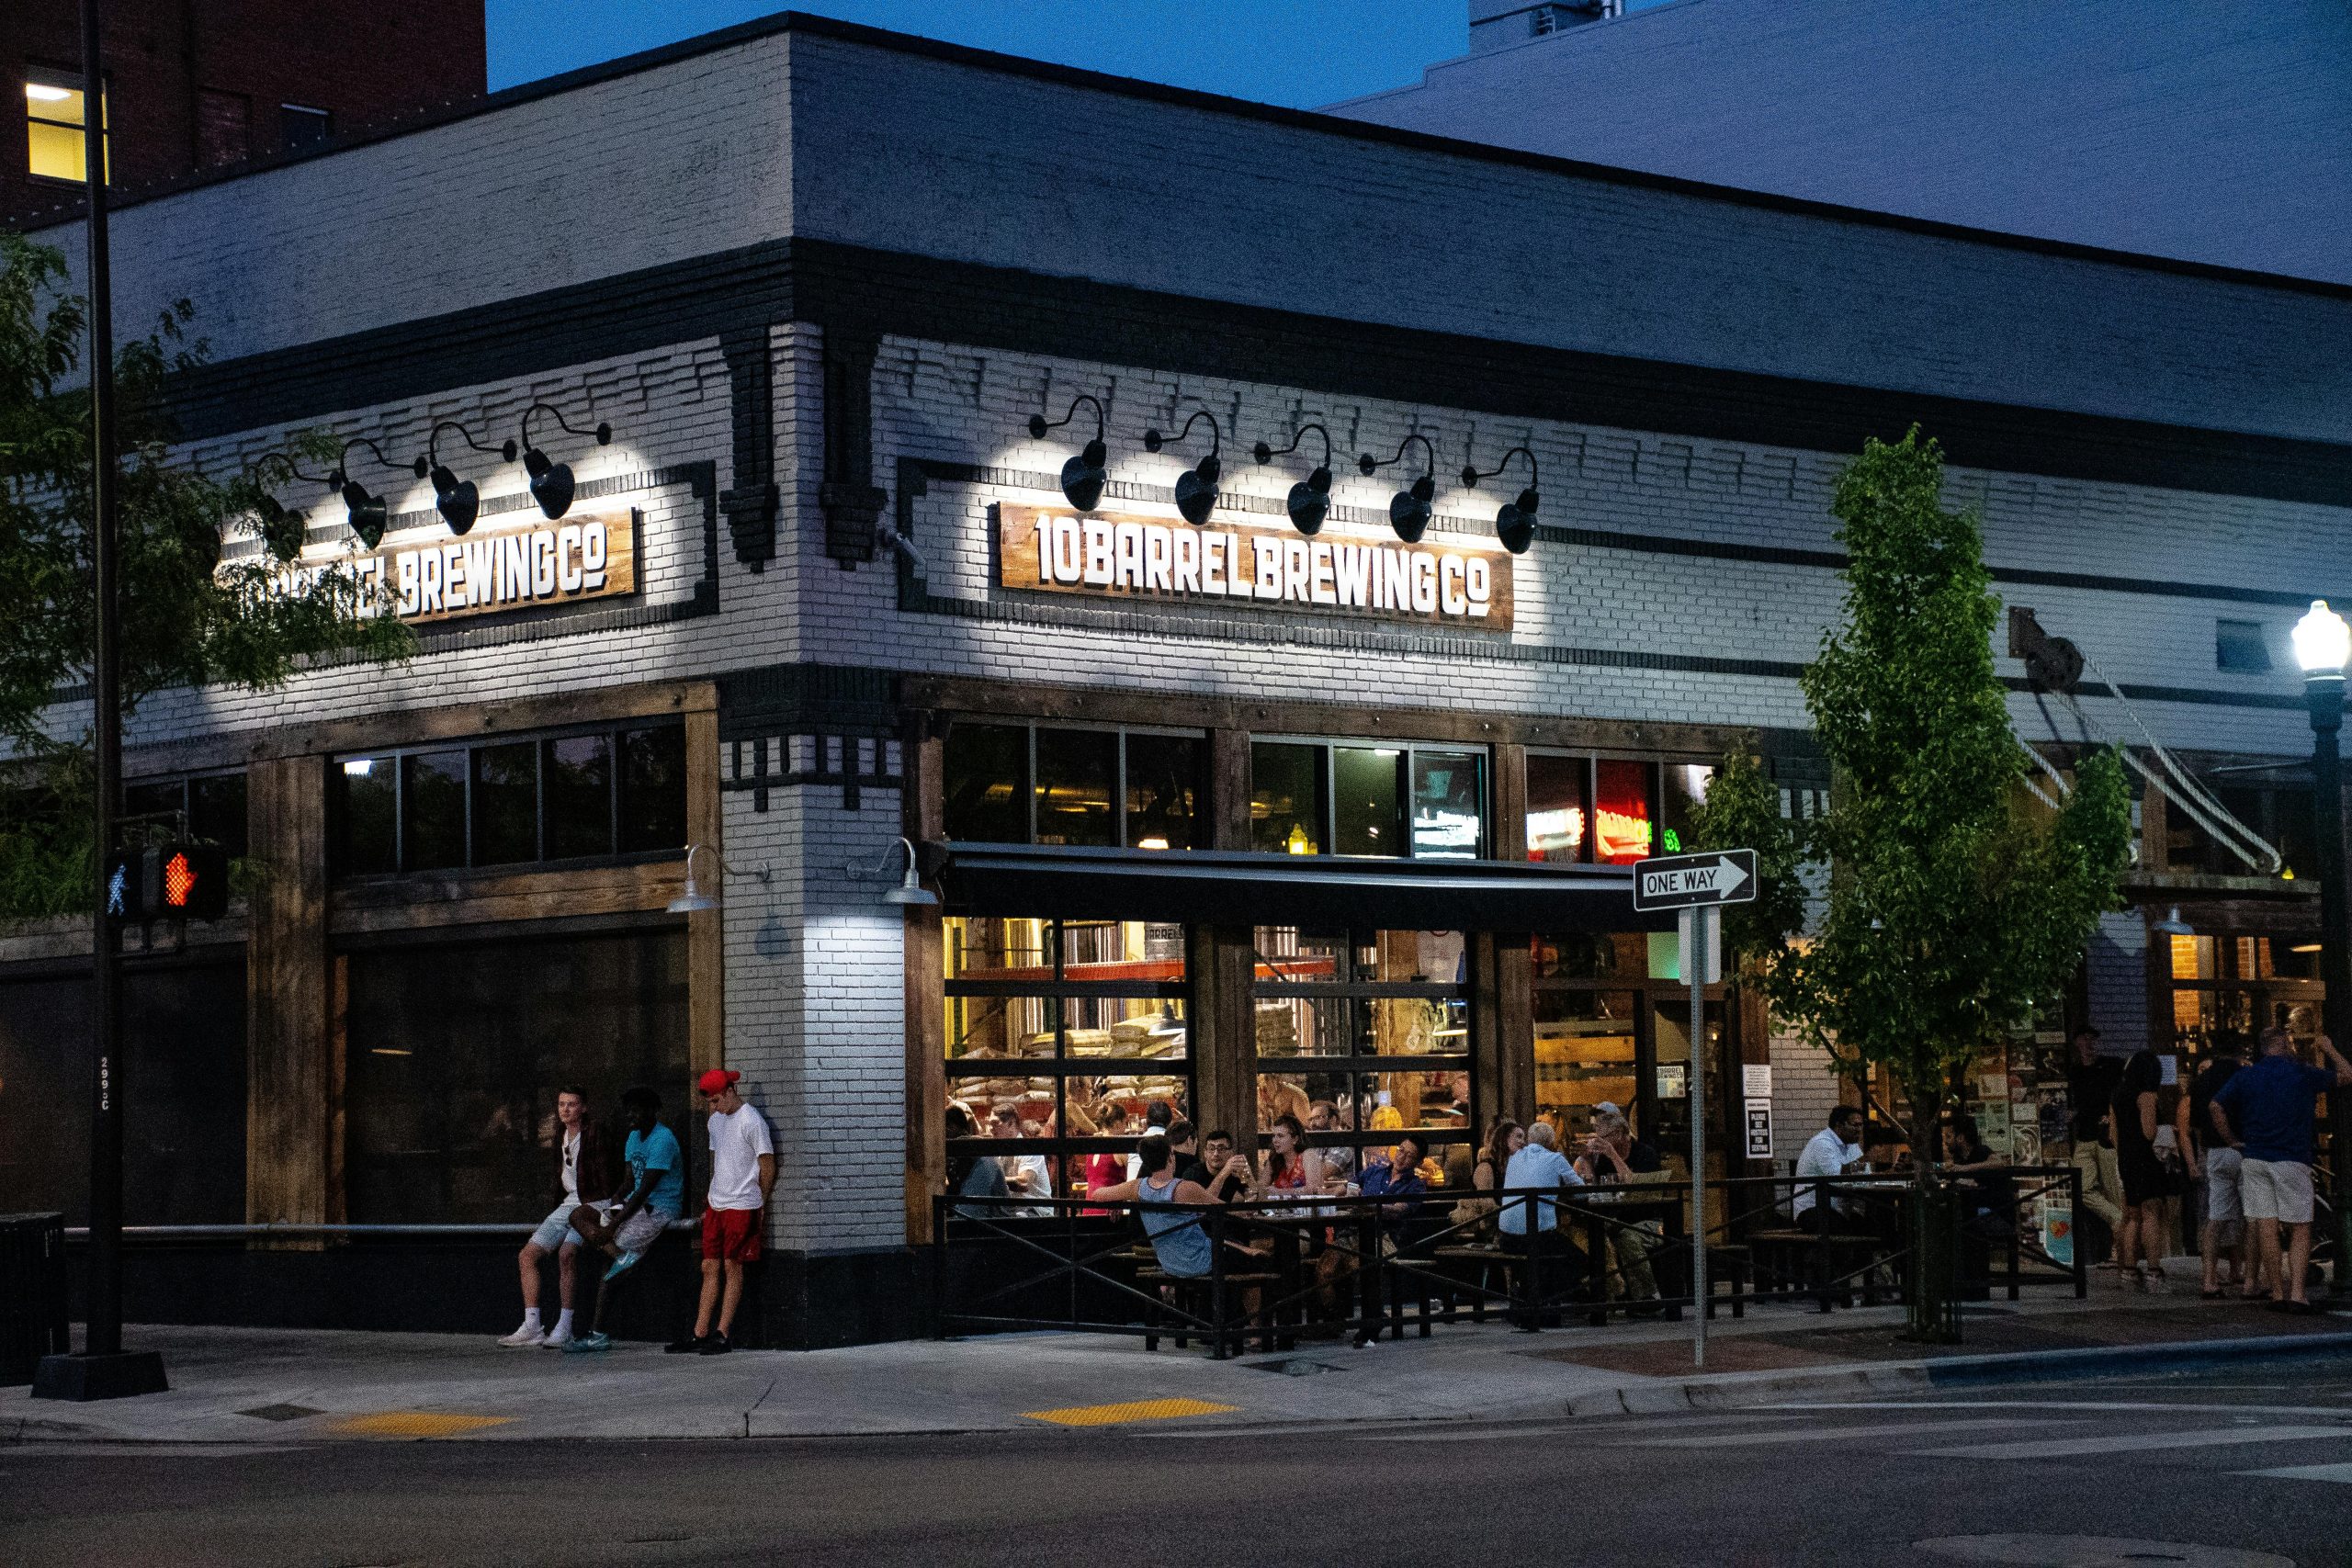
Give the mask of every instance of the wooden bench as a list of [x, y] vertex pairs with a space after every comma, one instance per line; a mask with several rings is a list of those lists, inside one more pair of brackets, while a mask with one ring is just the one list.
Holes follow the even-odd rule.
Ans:
[[[1883, 1244], [1877, 1235], [1859, 1233], [1815, 1232], [1793, 1228], [1749, 1231], [1746, 1241], [1755, 1256], [1758, 1280], [1768, 1267], [1780, 1280], [1803, 1282], [1794, 1293], [1814, 1293], [1824, 1314], [1850, 1299], [1850, 1286], [1832, 1283], [1860, 1274], [1865, 1304], [1877, 1304], [1876, 1259]], [[1859, 1269], [1850, 1266], [1857, 1258], [1861, 1261]]]
[[[1212, 1317], [1212, 1278], [1170, 1275], [1155, 1264], [1138, 1268], [1136, 1278], [1139, 1288], [1153, 1288], [1174, 1311], [1193, 1318]], [[1163, 1319], [1162, 1309], [1153, 1309], [1146, 1321], [1145, 1347], [1156, 1352], [1164, 1329], [1178, 1349], [1188, 1348], [1192, 1338], [1207, 1333], [1181, 1319]], [[1241, 1292], [1278, 1283], [1281, 1276], [1272, 1271], [1227, 1272], [1223, 1277], [1228, 1305], [1238, 1301]], [[1273, 1324], [1262, 1309], [1256, 1316], [1262, 1348], [1270, 1352], [1276, 1348]], [[1236, 1349], [1247, 1340], [1247, 1334], [1236, 1336]]]

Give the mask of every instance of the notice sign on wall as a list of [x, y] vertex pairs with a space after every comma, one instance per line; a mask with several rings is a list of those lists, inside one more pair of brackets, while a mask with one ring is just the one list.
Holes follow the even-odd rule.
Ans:
[[612, 514], [579, 514], [553, 522], [536, 515], [516, 526], [481, 525], [460, 538], [440, 534], [408, 543], [388, 538], [377, 553], [351, 564], [365, 583], [389, 588], [394, 613], [403, 621], [429, 622], [629, 593], [636, 588], [636, 527], [632, 512]]
[[999, 582], [1007, 588], [1204, 604], [1250, 604], [1441, 625], [1455, 629], [1509, 631], [1512, 623], [1512, 558], [1498, 547], [1448, 537], [1414, 544], [1327, 536], [1309, 538], [1284, 525], [1225, 523], [1199, 528], [1177, 521], [1050, 511], [1009, 504], [999, 507]]

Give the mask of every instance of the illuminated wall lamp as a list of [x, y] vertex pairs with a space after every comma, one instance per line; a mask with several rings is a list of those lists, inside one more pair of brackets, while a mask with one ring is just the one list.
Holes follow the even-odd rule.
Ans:
[[1041, 414], [1031, 416], [1027, 427], [1032, 439], [1041, 439], [1050, 431], [1070, 424], [1080, 403], [1092, 406], [1097, 431], [1078, 454], [1066, 461], [1060, 472], [1060, 490], [1071, 506], [1080, 512], [1091, 512], [1098, 506], [1107, 480], [1107, 446], [1104, 437], [1105, 414], [1102, 403], [1092, 396], [1081, 394], [1074, 399], [1061, 420], [1047, 423]]
[[346, 523], [364, 547], [373, 551], [380, 544], [389, 521], [389, 507], [385, 498], [369, 491], [351, 476], [347, 456], [354, 446], [366, 446], [380, 466], [398, 469], [406, 466], [390, 462], [372, 440], [356, 436], [344, 443], [336, 469], [327, 477], [326, 483], [339, 491], [346, 510]]
[[530, 444], [528, 426], [531, 416], [543, 412], [554, 417], [561, 429], [576, 436], [593, 435], [598, 446], [610, 445], [613, 433], [609, 423], [600, 423], [591, 431], [571, 427], [555, 406], [540, 402], [526, 410], [521, 420], [520, 440], [522, 462], [529, 478], [529, 491], [548, 520], [560, 519], [568, 511], [574, 497], [577, 483], [571, 465], [553, 462], [543, 451]]
[[[670, 914], [690, 914], [715, 910], [720, 907], [718, 897], [701, 891], [695, 874], [695, 857], [697, 852], [707, 854], [714, 860], [719, 860], [718, 852], [707, 844], [689, 843], [686, 847], [686, 878], [684, 891], [665, 907]], [[725, 871], [724, 862], [719, 861], [722, 877]]]
[[435, 491], [435, 508], [455, 536], [463, 536], [469, 532], [481, 513], [478, 486], [472, 480], [460, 480], [437, 457], [437, 437], [444, 429], [455, 429], [471, 449], [514, 461], [518, 447], [511, 439], [499, 447], [486, 446], [475, 441], [464, 425], [455, 421], [437, 421], [429, 434], [427, 453], [417, 456], [412, 467], [417, 479], [429, 479]]
[[1253, 448], [1253, 459], [1262, 467], [1277, 457], [1296, 451], [1309, 430], [1320, 436], [1323, 448], [1321, 460], [1306, 479], [1293, 484], [1284, 503], [1290, 521], [1301, 534], [1311, 537], [1318, 532], [1328, 514], [1333, 476], [1329, 466], [1331, 444], [1328, 430], [1317, 422], [1300, 425], [1288, 446], [1277, 449], [1261, 441]]
[[1408, 448], [1417, 441], [1422, 446], [1428, 459], [1427, 470], [1392, 498], [1389, 510], [1392, 528], [1401, 541], [1408, 545], [1420, 541], [1431, 519], [1434, 488], [1435, 452], [1428, 438], [1416, 432], [1407, 436], [1390, 460], [1376, 460], [1369, 452], [1359, 455], [1358, 470], [1368, 478], [1382, 468], [1400, 464]]
[[1531, 547], [1540, 502], [1537, 461], [1529, 448], [1521, 445], [1505, 452], [1496, 469], [1482, 472], [1472, 464], [1465, 464], [1460, 475], [1464, 488], [1476, 488], [1482, 479], [1499, 476], [1516, 457], [1525, 457], [1530, 473], [1529, 484], [1513, 502], [1506, 502], [1498, 512], [1496, 522], [1498, 537], [1507, 550], [1515, 555], [1525, 553]]
[[1188, 439], [1194, 424], [1204, 420], [1210, 423], [1212, 449], [1193, 468], [1179, 476], [1174, 486], [1175, 505], [1185, 521], [1198, 526], [1205, 522], [1214, 510], [1218, 497], [1217, 482], [1221, 473], [1221, 434], [1215, 416], [1204, 410], [1194, 411], [1173, 438], [1166, 437], [1156, 428], [1147, 430], [1143, 443], [1147, 451], [1155, 453]]

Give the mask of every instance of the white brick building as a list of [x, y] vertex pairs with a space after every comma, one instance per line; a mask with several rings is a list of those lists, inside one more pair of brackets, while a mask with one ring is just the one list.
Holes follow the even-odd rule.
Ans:
[[[1996, 237], [1588, 167], [1124, 82], [803, 18], [755, 26], [503, 95], [440, 121], [130, 203], [115, 219], [119, 320], [189, 295], [214, 356], [180, 389], [191, 461], [243, 465], [311, 428], [372, 440], [401, 465], [447, 419], [494, 446], [540, 401], [608, 447], [534, 421], [530, 436], [581, 479], [571, 513], [634, 538], [629, 590], [423, 621], [412, 663], [313, 669], [272, 694], [186, 693], [142, 706], [130, 739], [134, 780], [243, 780], [245, 853], [275, 871], [229, 939], [132, 977], [134, 1007], [213, 1006], [205, 1066], [143, 1042], [154, 1145], [132, 1171], [131, 1220], [399, 1223], [527, 1219], [554, 1081], [656, 1077], [695, 1150], [687, 1069], [724, 1062], [775, 1121], [783, 1159], [763, 1310], [772, 1337], [800, 1345], [910, 1332], [950, 1104], [1015, 1109], [1072, 1180], [1154, 1097], [1246, 1134], [1295, 1096], [1391, 1110], [1453, 1140], [1494, 1113], [1579, 1120], [1607, 1097], [1670, 1145], [1690, 1073], [1666, 954], [1607, 915], [1611, 874], [1569, 866], [1664, 838], [1699, 767], [1753, 730], [1794, 797], [1826, 788], [1794, 680], [1839, 602], [1828, 488], [1861, 439], [1922, 423], [1948, 447], [1955, 499], [1980, 506], [2000, 592], [2086, 649], [2162, 739], [2213, 767], [2292, 759], [2307, 743], [2284, 637], [2303, 600], [2335, 583], [2352, 494], [2352, 290]], [[2280, 963], [2312, 919], [2303, 888], [2231, 874], [2151, 803], [2135, 909], [2103, 929], [2075, 998], [2120, 1043], [2312, 996]], [[493, 1324], [504, 1312], [505, 1244], [445, 1247], [432, 1303], [352, 1287], [390, 1254], [357, 1247], [133, 1262], [146, 1311], [340, 1323]], [[1023, 527], [1079, 518], [1056, 477], [1093, 434], [1081, 397], [1104, 412], [1104, 519], [1136, 522], [1142, 592], [1039, 582]], [[57, 938], [16, 937], [0, 957], [0, 1074], [70, 1099], [77, 1066], [25, 1043], [73, 1003]], [[1430, 471], [1430, 609], [1379, 612], [1337, 603], [1353, 550], [1390, 548], [1389, 497]], [[1183, 572], [1211, 536], [1299, 547], [1304, 602], [1217, 595]], [[464, 561], [422, 480], [356, 461], [393, 513], [385, 550], [438, 547], [443, 588]], [[209, 1117], [244, 1116], [243, 1181], [174, 1155], [183, 1088], [209, 1074]], [[15, 1094], [0, 1209], [48, 1202], [40, 1157], [72, 1169], [74, 1131], [31, 1128]], [[1283, 499], [1320, 450], [1252, 463], [1312, 423], [1331, 440], [1330, 521], [1312, 545], [1287, 530]], [[1206, 412], [1225, 468], [1202, 529], [1177, 519], [1173, 488], [1207, 437], [1149, 453], [1142, 438]], [[2147, 964], [2146, 914], [2182, 902], [2219, 941], [2180, 994]], [[482, 538], [537, 515], [520, 471], [444, 436], [441, 457], [483, 491]], [[1784, 1167], [1838, 1089], [1783, 1043], [1774, 1153]], [[1459, 485], [1523, 446], [1542, 473], [1540, 526], [1524, 556], [1496, 549], [1494, 514], [1528, 472]], [[1764, 1021], [1735, 1006], [1704, 1063], [1736, 1129], [1740, 1064], [1774, 1058]], [[1365, 859], [1453, 833], [1484, 861], [1485, 892], [1425, 890], [1423, 861]], [[720, 910], [673, 917], [688, 838], [724, 858]], [[334, 498], [292, 484], [319, 560], [356, 548]], [[907, 836], [946, 909], [886, 906]], [[1237, 878], [1213, 909], [1153, 879], [1179, 860]], [[1503, 580], [1510, 623], [1449, 608], [1476, 572]], [[2052, 739], [2013, 660], [2020, 733]], [[1530, 944], [1532, 896], [1571, 911]], [[2272, 669], [2216, 668], [2248, 639]]]

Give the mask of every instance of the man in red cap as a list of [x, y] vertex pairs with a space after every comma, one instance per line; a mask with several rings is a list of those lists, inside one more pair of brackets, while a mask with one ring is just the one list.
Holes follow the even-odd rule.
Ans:
[[724, 1354], [732, 1348], [729, 1335], [741, 1296], [744, 1266], [761, 1256], [764, 1211], [775, 1179], [775, 1162], [770, 1129], [762, 1113], [741, 1097], [735, 1087], [741, 1075], [731, 1069], [711, 1068], [700, 1077], [697, 1087], [709, 1104], [708, 1142], [711, 1154], [711, 1175], [702, 1223], [702, 1287], [693, 1336], [667, 1347], [672, 1353]]

